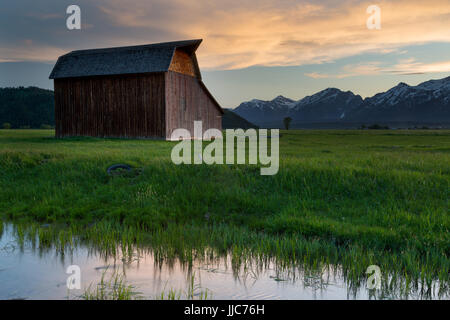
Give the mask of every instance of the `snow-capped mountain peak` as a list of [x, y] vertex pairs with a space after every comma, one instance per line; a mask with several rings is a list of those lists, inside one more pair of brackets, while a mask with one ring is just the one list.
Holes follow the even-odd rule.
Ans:
[[385, 92], [377, 94], [374, 96], [365, 100], [372, 105], [387, 107], [393, 106], [397, 104], [402, 103], [406, 100], [415, 100], [423, 102], [426, 102], [436, 98], [443, 97], [448, 100], [450, 93], [450, 77], [438, 80], [430, 80], [422, 83], [416, 86], [409, 86], [408, 84], [401, 82], [396, 86]]
[[289, 107], [293, 105], [296, 101], [293, 100], [285, 97], [281, 95], [279, 95], [270, 102], [275, 103], [277, 103], [276, 104], [289, 106]]
[[430, 80], [422, 83], [415, 87], [420, 88], [427, 90], [434, 90], [432, 91], [439, 90], [450, 90], [450, 76], [443, 79], [435, 80]]

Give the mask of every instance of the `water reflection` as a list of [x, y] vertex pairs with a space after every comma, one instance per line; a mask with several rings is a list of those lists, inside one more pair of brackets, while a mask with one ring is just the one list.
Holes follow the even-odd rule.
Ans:
[[[0, 299], [68, 299], [79, 298], [90, 285], [98, 283], [103, 275], [122, 274], [128, 283], [138, 290], [143, 298], [150, 299], [161, 297], [161, 293], [178, 292], [181, 298], [186, 298], [194, 283], [197, 294], [208, 291], [208, 298], [219, 299], [359, 299], [380, 298], [391, 299], [410, 298], [414, 299], [427, 298], [436, 298], [437, 291], [426, 295], [420, 290], [420, 286], [408, 293], [404, 293], [402, 288], [390, 287], [388, 280], [381, 290], [367, 290], [364, 283], [354, 284], [346, 282], [340, 269], [332, 266], [313, 271], [304, 269], [300, 266], [284, 268], [269, 259], [249, 259], [238, 264], [233, 263], [231, 255], [219, 257], [212, 252], [201, 253], [190, 263], [182, 263], [177, 259], [158, 259], [154, 251], [149, 248], [136, 248], [123, 254], [119, 251], [116, 255], [106, 255], [104, 251], [79, 244], [62, 249], [54, 247], [40, 248], [37, 239], [20, 240], [12, 225], [5, 225], [0, 240]], [[82, 288], [78, 290], [68, 290], [66, 284], [69, 275], [65, 272], [70, 265], [78, 265], [81, 269], [81, 278]]]

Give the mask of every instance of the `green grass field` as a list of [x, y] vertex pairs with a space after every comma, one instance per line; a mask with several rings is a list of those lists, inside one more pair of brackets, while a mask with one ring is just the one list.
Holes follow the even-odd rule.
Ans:
[[[282, 264], [318, 267], [322, 265], [341, 265], [348, 278], [363, 279], [367, 267], [372, 264], [379, 265], [383, 271], [410, 281], [420, 281], [426, 285], [437, 279], [445, 292], [449, 291], [450, 218], [449, 209], [450, 187], [450, 131], [352, 131], [283, 131], [280, 140], [280, 169], [276, 176], [261, 176], [257, 165], [173, 165], [170, 159], [170, 152], [175, 143], [162, 141], [79, 138], [56, 140], [50, 130], [0, 130], [0, 217], [28, 231], [38, 232], [42, 241], [70, 241], [68, 235], [76, 235], [106, 248], [114, 241], [124, 244], [149, 243], [163, 256], [175, 255], [190, 260], [203, 249], [212, 248], [218, 252], [231, 252], [237, 261], [246, 257], [274, 257]], [[137, 168], [132, 173], [116, 176], [106, 174], [107, 167], [116, 163], [127, 163]], [[41, 224], [52, 224], [55, 228], [40, 228]]]

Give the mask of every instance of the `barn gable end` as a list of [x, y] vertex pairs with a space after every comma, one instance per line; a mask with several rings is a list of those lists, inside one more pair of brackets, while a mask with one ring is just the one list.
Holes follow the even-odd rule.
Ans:
[[174, 54], [170, 65], [169, 70], [170, 71], [176, 72], [192, 76], [193, 77], [199, 77], [199, 74], [197, 72], [194, 61], [190, 55], [182, 50], [178, 49], [177, 49]]

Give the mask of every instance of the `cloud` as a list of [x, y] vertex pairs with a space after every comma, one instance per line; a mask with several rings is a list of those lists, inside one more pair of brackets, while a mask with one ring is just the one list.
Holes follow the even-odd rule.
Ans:
[[305, 73], [306, 76], [316, 79], [321, 79], [328, 78], [332, 77], [332, 76], [328, 74], [324, 74], [313, 72], [309, 73]]
[[253, 0], [217, 2], [199, 0], [194, 3], [176, 0], [153, 1], [150, 7], [140, 0], [136, 6], [128, 7], [121, 1], [113, 0], [103, 5], [103, 11], [118, 25], [125, 27], [137, 27], [141, 28], [162, 26], [180, 34], [180, 38], [201, 37], [206, 40], [199, 53], [201, 63], [204, 68], [219, 69], [235, 69], [258, 65], [271, 66], [287, 66], [326, 62], [366, 52], [391, 53], [406, 45], [437, 41], [450, 42], [450, 29], [447, 22], [450, 17], [450, 5], [448, 1], [438, 0], [423, 1], [419, 0], [382, 1], [378, 4], [381, 8], [382, 30], [367, 30], [366, 25], [368, 2], [346, 0], [341, 2], [323, 1], [316, 5], [306, 1], [290, 1], [274, 0], [259, 1], [257, 6]]
[[[48, 46], [32, 45], [32, 47], [28, 44], [26, 40], [23, 40], [24, 46], [4, 47], [0, 47], [0, 62], [27, 61], [36, 61], [47, 62], [56, 60], [56, 58], [66, 53], [66, 50]], [[36, 52], [40, 52], [37, 57]], [[28, 50], [24, 49], [28, 47]]]
[[18, 60], [10, 59], [1, 59], [0, 57], [0, 63], [9, 62], [18, 62]]
[[30, 13], [26, 13], [26, 15], [24, 16], [31, 17], [41, 20], [60, 19], [64, 19], [64, 14], [60, 13], [37, 13], [34, 12]]
[[391, 74], [404, 75], [412, 75], [434, 73], [450, 72], [450, 60], [427, 63], [416, 61], [416, 58], [400, 59], [397, 64], [389, 65], [382, 65], [382, 63], [378, 61], [346, 65], [341, 68], [340, 72], [332, 74], [312, 72], [303, 74], [306, 76], [316, 79], [333, 78], [340, 79], [349, 77], [373, 75]]
[[[4, 35], [5, 42], [0, 42], [0, 59], [16, 59], [21, 56], [33, 60], [55, 60], [61, 52], [82, 48], [128, 45], [193, 38], [201, 38], [205, 40], [198, 53], [202, 69], [236, 69], [254, 66], [291, 66], [329, 62], [342, 58], [365, 53], [376, 53], [385, 54], [395, 52], [402, 53], [402, 47], [433, 42], [450, 42], [450, 30], [448, 23], [450, 16], [450, 3], [446, 0], [395, 0], [377, 2], [381, 9], [381, 30], [368, 30], [366, 26], [368, 2], [352, 0], [334, 1], [329, 0], [312, 2], [303, 0], [232, 0], [222, 1], [200, 0], [193, 1], [177, 0], [138, 0], [128, 1], [116, 0], [78, 1], [81, 8], [83, 26], [90, 26], [78, 34], [65, 31], [65, 6], [49, 4], [54, 2], [48, 0], [38, 6], [27, 0], [36, 12], [33, 17], [35, 33], [34, 38], [29, 36], [30, 25], [19, 19], [9, 20], [9, 27], [15, 30], [14, 35], [0, 33], [0, 39]], [[35, 47], [32, 51], [21, 42], [23, 38], [31, 39]], [[350, 77], [353, 73], [373, 71], [361, 69], [344, 73]], [[0, 29], [6, 29], [6, 22], [0, 22]], [[308, 76], [323, 77], [319, 73]], [[14, 13], [20, 16], [21, 8]]]
[[416, 61], [413, 57], [409, 59], [403, 60], [397, 64], [390, 70], [388, 72], [404, 75], [426, 74], [431, 73], [435, 73], [450, 72], [450, 60], [445, 61], [441, 61], [430, 63], [425, 63]]

